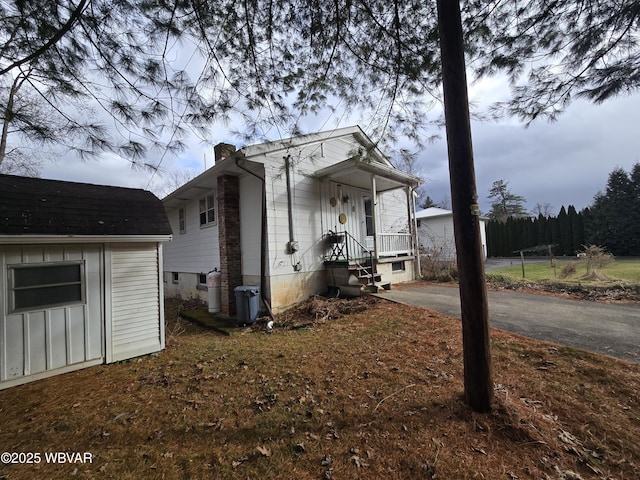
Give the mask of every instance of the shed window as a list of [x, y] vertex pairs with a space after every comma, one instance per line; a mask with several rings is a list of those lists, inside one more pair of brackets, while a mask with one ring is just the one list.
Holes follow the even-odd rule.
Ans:
[[204, 226], [216, 223], [215, 222], [215, 195], [209, 195], [199, 200], [201, 201], [199, 203], [200, 221], [200, 225]]
[[179, 232], [182, 234], [186, 233], [186, 223], [185, 208], [183, 207], [178, 210], [179, 224]]
[[10, 306], [10, 311], [22, 311], [45, 307], [78, 303], [84, 302], [85, 295], [84, 262], [65, 262], [65, 263], [10, 266], [8, 271]]

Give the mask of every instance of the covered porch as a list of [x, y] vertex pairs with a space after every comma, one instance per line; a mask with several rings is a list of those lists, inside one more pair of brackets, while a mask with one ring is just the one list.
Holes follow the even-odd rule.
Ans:
[[[422, 182], [419, 178], [377, 161], [355, 157], [315, 172], [321, 183], [322, 216], [324, 235], [324, 261], [329, 277], [329, 284], [341, 288], [348, 285], [356, 288], [361, 285], [374, 290], [379, 286], [389, 287], [395, 272], [410, 270], [406, 275], [411, 277], [401, 281], [413, 280], [413, 272], [416, 271], [417, 251], [416, 229], [412, 221], [415, 210], [415, 188]], [[404, 267], [407, 262], [411, 268]]]

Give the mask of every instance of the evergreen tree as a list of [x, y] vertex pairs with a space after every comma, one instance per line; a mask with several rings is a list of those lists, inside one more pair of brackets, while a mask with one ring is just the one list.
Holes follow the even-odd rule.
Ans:
[[492, 199], [491, 208], [487, 216], [492, 219], [505, 222], [509, 217], [517, 217], [528, 216], [524, 206], [525, 200], [523, 196], [516, 195], [509, 191], [508, 187], [508, 183], [501, 179], [494, 181], [489, 191], [487, 198]]
[[571, 227], [572, 238], [571, 239], [571, 248], [567, 255], [575, 255], [577, 252], [582, 250], [585, 244], [584, 235], [584, 225], [583, 216], [577, 212], [573, 205], [569, 205], [568, 210], [568, 216]]
[[572, 234], [570, 221], [564, 206], [562, 206], [557, 217], [559, 240], [559, 244], [557, 250], [557, 254], [562, 255], [569, 255], [572, 249], [573, 234]]
[[636, 163], [632, 169], [631, 174], [627, 174], [622, 168], [616, 168], [609, 175], [605, 193], [600, 192], [594, 197], [594, 201], [585, 217], [585, 235], [587, 243], [603, 247], [614, 255], [640, 255], [640, 194], [640, 164]]
[[431, 197], [427, 195], [420, 203], [419, 206], [422, 209], [424, 209], [437, 206], [436, 205], [436, 204]]

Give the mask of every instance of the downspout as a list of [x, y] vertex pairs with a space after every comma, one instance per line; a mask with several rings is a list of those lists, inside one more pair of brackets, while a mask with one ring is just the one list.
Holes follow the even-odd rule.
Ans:
[[408, 191], [411, 197], [411, 203], [412, 215], [409, 217], [412, 218], [412, 222], [413, 232], [412, 239], [414, 246], [414, 254], [416, 258], [417, 275], [414, 275], [414, 277], [421, 277], [421, 259], [417, 224], [416, 195], [415, 188], [410, 187]]
[[265, 297], [266, 277], [266, 248], [267, 244], [266, 240], [267, 228], [266, 201], [266, 179], [260, 176], [239, 164], [240, 157], [236, 155], [234, 161], [236, 166], [240, 169], [250, 174], [259, 179], [261, 186], [262, 211], [261, 234], [260, 275], [261, 278], [260, 293], [262, 301], [266, 308], [270, 318], [275, 321], [269, 300]]
[[290, 172], [291, 166], [291, 155], [289, 154], [284, 157], [285, 165], [286, 188], [287, 192], [288, 219], [289, 237], [289, 241], [287, 247], [288, 253], [292, 254], [298, 251], [298, 244], [295, 238], [294, 233], [293, 204], [291, 184], [291, 176]]

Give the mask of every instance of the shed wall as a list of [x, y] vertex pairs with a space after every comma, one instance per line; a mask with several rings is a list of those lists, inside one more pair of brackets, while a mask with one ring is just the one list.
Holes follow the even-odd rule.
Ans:
[[[23, 383], [37, 379], [101, 363], [104, 358], [103, 261], [102, 245], [24, 245], [20, 246], [0, 246], [0, 388]], [[77, 260], [83, 264], [85, 297], [82, 303], [35, 308], [25, 311], [11, 313], [7, 302], [10, 291], [8, 272], [11, 266], [44, 265]]]

